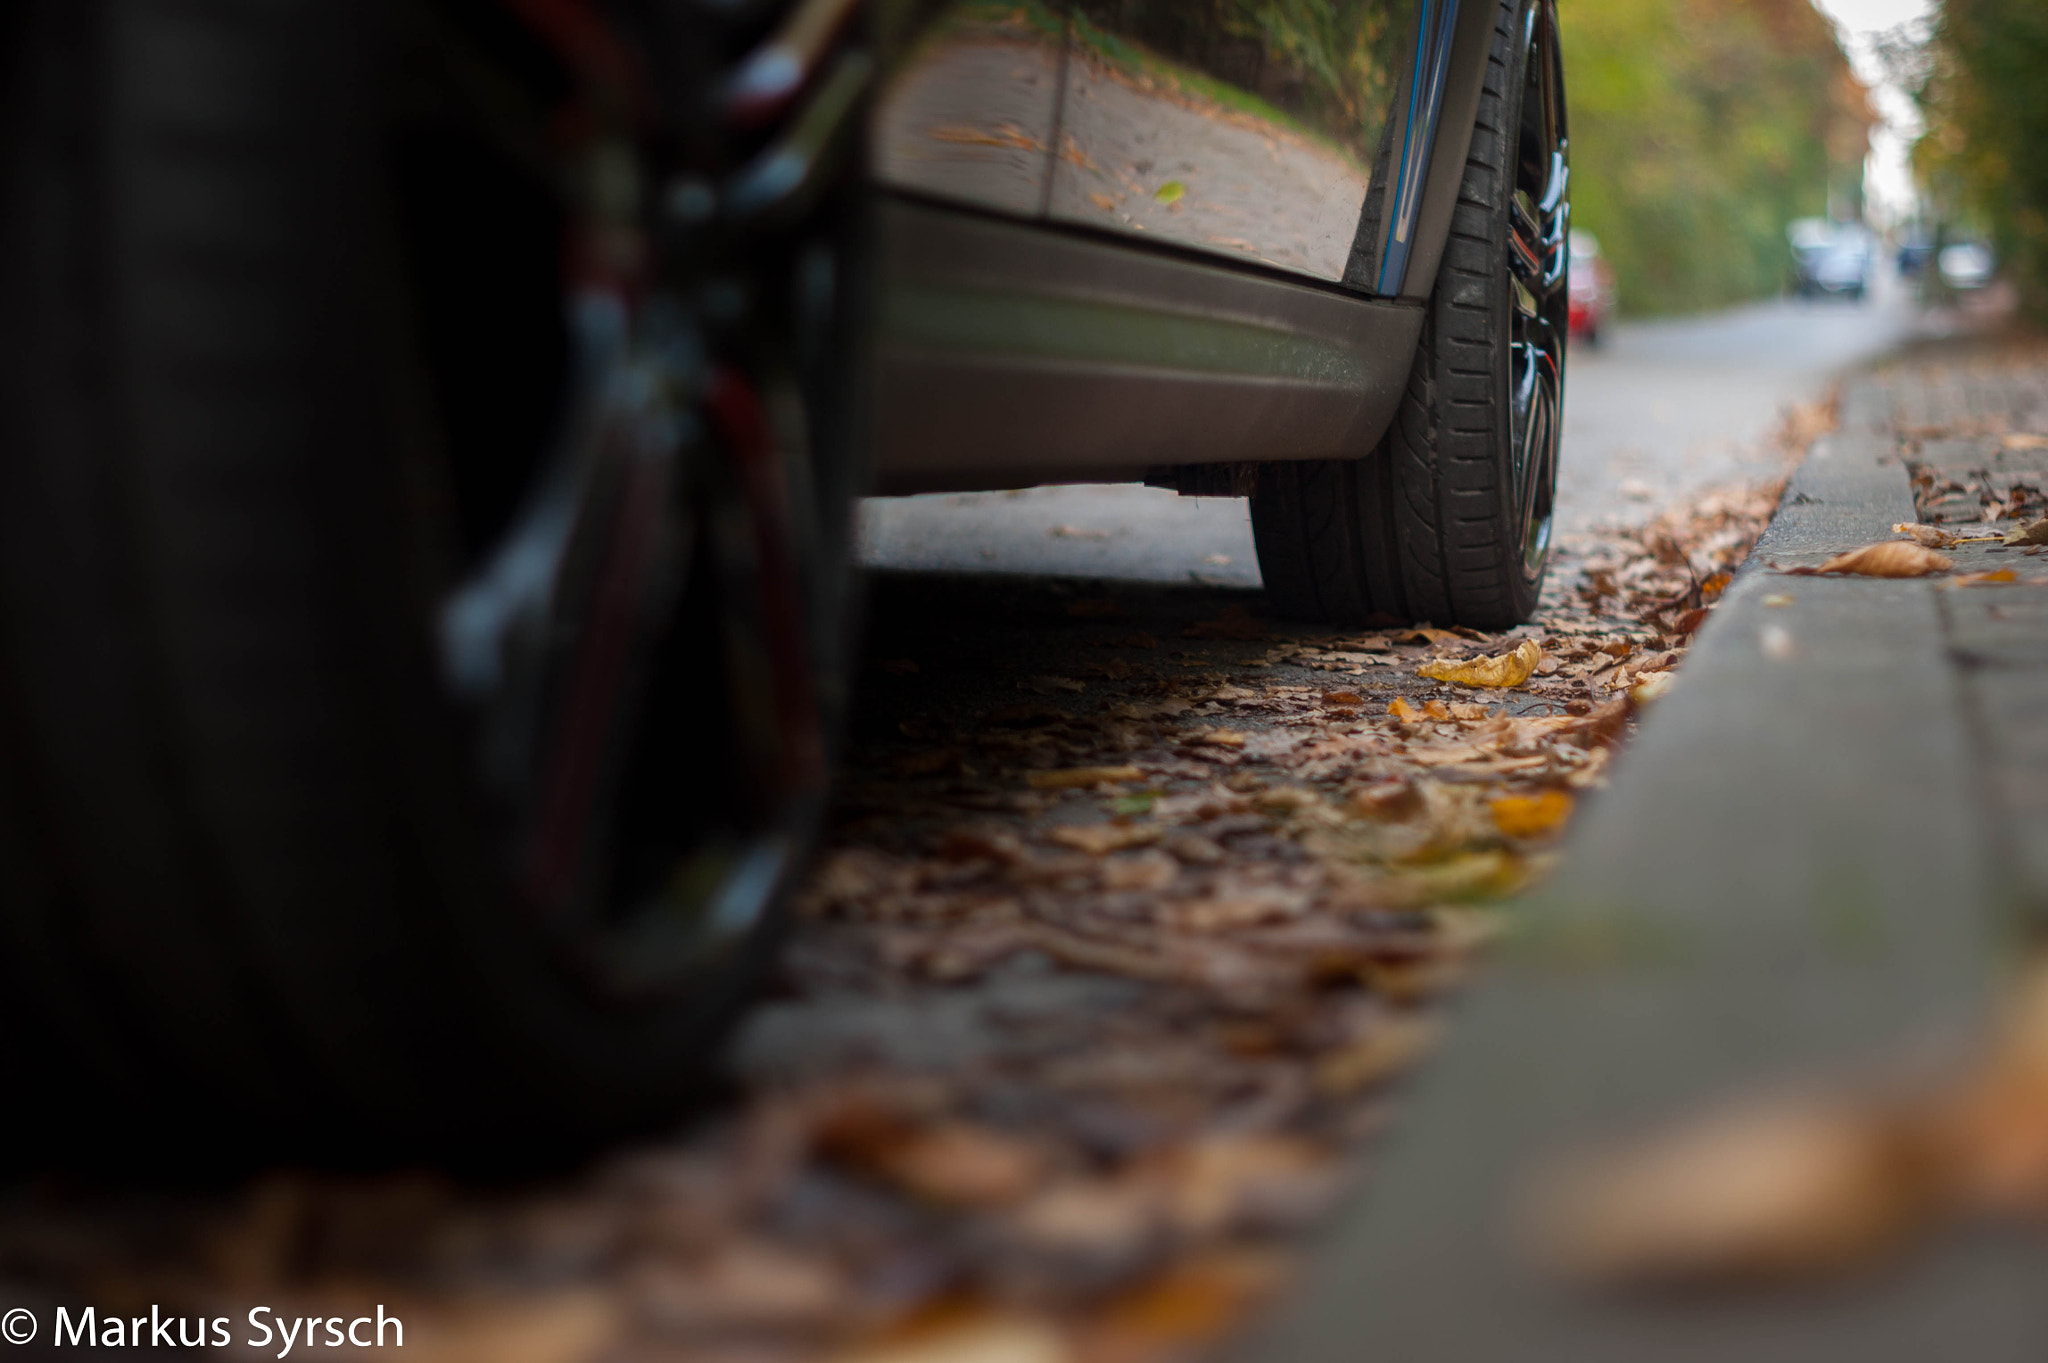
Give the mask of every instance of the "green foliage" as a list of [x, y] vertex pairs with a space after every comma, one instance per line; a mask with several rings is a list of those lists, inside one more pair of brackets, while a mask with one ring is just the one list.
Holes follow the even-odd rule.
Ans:
[[2039, 0], [1947, 0], [1917, 63], [1921, 80], [1918, 96], [1928, 126], [1914, 157], [1939, 212], [1975, 218], [1990, 229], [2008, 277], [2018, 285], [2024, 305], [2038, 317], [2048, 317], [2048, 8]]
[[1569, 107], [1574, 225], [1593, 230], [1616, 271], [1623, 308], [1640, 313], [1696, 309], [1772, 292], [1782, 284], [1788, 263], [1786, 223], [1828, 210], [1832, 180], [1836, 209], [1855, 211], [1870, 114], [1829, 25], [1806, 0], [1560, 0]]

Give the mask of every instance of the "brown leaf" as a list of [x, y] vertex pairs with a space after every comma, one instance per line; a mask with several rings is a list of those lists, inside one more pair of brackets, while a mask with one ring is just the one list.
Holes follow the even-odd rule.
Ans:
[[1476, 687], [1505, 688], [1519, 687], [1527, 681], [1543, 658], [1541, 647], [1532, 639], [1524, 639], [1512, 652], [1463, 662], [1435, 661], [1418, 668], [1418, 675], [1434, 680]]
[[2048, 518], [2043, 518], [2025, 526], [2008, 532], [2003, 537], [2003, 543], [2007, 545], [2041, 545], [2048, 544]]
[[650, 1262], [628, 1273], [628, 1287], [640, 1315], [659, 1330], [678, 1332], [769, 1328], [828, 1322], [853, 1305], [853, 1290], [830, 1260], [808, 1257], [766, 1241], [742, 1239], [721, 1245], [696, 1262]]
[[916, 1320], [876, 1340], [833, 1356], [829, 1363], [1071, 1363], [1075, 1355], [1065, 1336], [1051, 1323], [1041, 1318], [979, 1308], [968, 1311], [947, 1313], [933, 1320]]
[[1696, 1123], [1635, 1149], [1589, 1156], [1581, 1165], [1552, 1174], [1535, 1195], [1534, 1228], [1539, 1253], [1551, 1267], [1579, 1280], [1602, 1284], [1703, 1283], [1811, 1277], [1859, 1267], [1890, 1252], [1930, 1211], [1929, 1187], [1915, 1146], [1885, 1114], [1850, 1102], [1807, 1101], [1739, 1108]]
[[1115, 766], [1090, 766], [1050, 770], [1031, 771], [1026, 774], [1027, 784], [1036, 789], [1080, 789], [1101, 785], [1142, 780], [1143, 772], [1138, 767], [1127, 765]]
[[1815, 571], [1821, 574], [1840, 574], [1889, 578], [1911, 578], [1953, 568], [1954, 559], [1911, 542], [1886, 541], [1868, 545], [1837, 555], [1820, 565]]
[[1090, 1360], [1115, 1363], [1183, 1356], [1188, 1349], [1218, 1341], [1280, 1283], [1285, 1262], [1270, 1252], [1240, 1250], [1214, 1252], [1174, 1265], [1144, 1285], [1111, 1300], [1087, 1329], [1083, 1352]]
[[1336, 1050], [1318, 1059], [1313, 1073], [1317, 1088], [1332, 1097], [1347, 1097], [1400, 1075], [1434, 1047], [1439, 1035], [1438, 1023], [1421, 1015], [1406, 1014], [1377, 1019], [1358, 1037]]
[[1959, 536], [1935, 526], [1913, 523], [1897, 523], [1892, 526], [1894, 532], [1908, 535], [1913, 542], [1925, 548], [1938, 550], [1949, 548], [1957, 543]]
[[1154, 825], [1137, 824], [1097, 823], [1082, 825], [1065, 825], [1051, 829], [1046, 835], [1051, 840], [1084, 852], [1099, 856], [1114, 852], [1147, 845], [1159, 839], [1160, 829]]

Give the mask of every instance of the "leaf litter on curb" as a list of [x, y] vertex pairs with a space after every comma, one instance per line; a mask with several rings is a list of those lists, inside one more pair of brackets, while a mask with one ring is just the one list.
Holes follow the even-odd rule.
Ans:
[[62, 1196], [0, 1220], [0, 1251], [18, 1271], [88, 1300], [185, 1302], [224, 1309], [259, 1289], [270, 1300], [404, 1303], [409, 1348], [430, 1360], [734, 1359], [882, 1363], [1135, 1363], [1187, 1357], [1225, 1337], [1282, 1284], [1302, 1238], [1352, 1178], [1352, 1154], [1385, 1124], [1392, 1084], [1430, 1051], [1440, 1003], [1503, 924], [1497, 901], [1540, 875], [1645, 701], [1661, 693], [1778, 499], [1771, 486], [1710, 492], [1646, 524], [1565, 539], [1544, 607], [1530, 624], [1498, 635], [1422, 624], [1349, 631], [1292, 629], [1235, 604], [1206, 619], [1134, 629], [1131, 606], [1095, 591], [1052, 611], [1077, 660], [1053, 664], [1021, 645], [1008, 695], [962, 711], [944, 640], [897, 639], [867, 674], [899, 708], [851, 749], [827, 847], [804, 887], [778, 985], [735, 1044], [732, 1097], [674, 1137], [621, 1151], [539, 1188], [467, 1189], [417, 1179], [279, 1174], [175, 1218], [128, 1228]]

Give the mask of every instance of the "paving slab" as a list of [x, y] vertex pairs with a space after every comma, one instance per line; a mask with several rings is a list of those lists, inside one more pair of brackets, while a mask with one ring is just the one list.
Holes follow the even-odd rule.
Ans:
[[1545, 1159], [1739, 1091], [1861, 1072], [1930, 1040], [1961, 1035], [1979, 1018], [2024, 912], [2048, 887], [2048, 730], [2048, 619], [2024, 588], [1976, 593], [1915, 581], [1787, 577], [1763, 566], [1812, 564], [1918, 518], [1897, 429], [2009, 414], [2037, 389], [1960, 388], [1907, 375], [1859, 381], [1844, 396], [1840, 429], [1817, 444], [1791, 481], [1780, 514], [1693, 648], [1674, 691], [1651, 713], [1610, 788], [1584, 816], [1557, 878], [1514, 911], [1523, 927], [1460, 1008], [1446, 1048], [1416, 1085], [1367, 1191], [1342, 1221], [1295, 1302], [1240, 1355], [1264, 1363], [1672, 1360], [2036, 1360], [2048, 1356], [2048, 1249], [2037, 1240], [1952, 1236], [1865, 1288], [1759, 1299], [1624, 1304], [1570, 1295], [1547, 1280], [1515, 1242], [1515, 1206]]

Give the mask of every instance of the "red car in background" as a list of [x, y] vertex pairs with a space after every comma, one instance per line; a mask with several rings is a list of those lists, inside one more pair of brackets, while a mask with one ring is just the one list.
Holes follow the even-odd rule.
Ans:
[[1610, 319], [1616, 304], [1615, 273], [1601, 253], [1597, 238], [1584, 230], [1572, 230], [1569, 235], [1569, 330], [1574, 337], [1583, 337], [1590, 345], [1599, 346], [1602, 330]]

